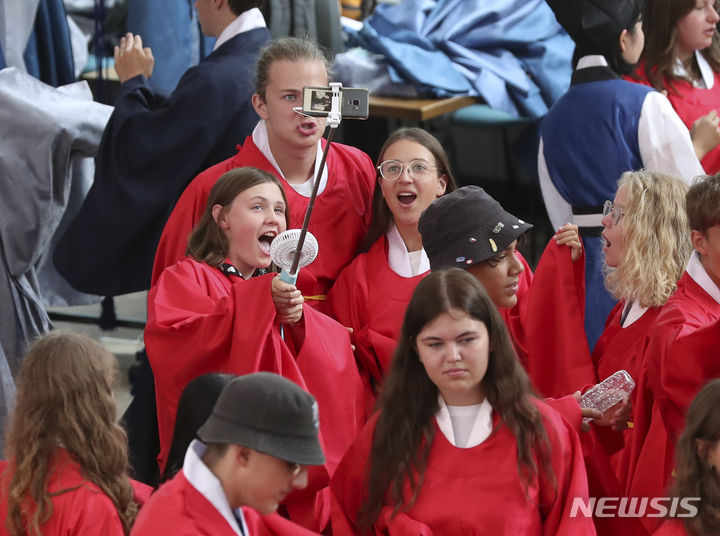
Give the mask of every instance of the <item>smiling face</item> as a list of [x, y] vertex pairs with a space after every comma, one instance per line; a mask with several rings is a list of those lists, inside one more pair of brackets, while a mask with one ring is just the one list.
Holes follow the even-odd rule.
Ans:
[[525, 269], [523, 264], [516, 256], [517, 239], [511, 243], [509, 247], [490, 259], [470, 266], [466, 270], [482, 283], [489, 296], [497, 308], [512, 308], [517, 302], [517, 296], [519, 280], [519, 276]]
[[[388, 147], [381, 157], [381, 161], [395, 160], [405, 165], [400, 177], [393, 181], [388, 181], [380, 176], [379, 180], [383, 196], [397, 226], [409, 226], [416, 229], [421, 214], [429, 205], [434, 200], [444, 194], [446, 186], [446, 179], [438, 174], [435, 160], [431, 152], [418, 142], [408, 139], [400, 139]], [[411, 176], [406, 164], [416, 160], [419, 166], [424, 163], [430, 171], [429, 175], [421, 180]]]
[[[626, 250], [624, 226], [625, 216], [621, 216], [616, 224], [612, 213], [603, 217], [601, 222], [604, 227], [602, 234], [605, 244], [603, 250], [605, 257], [605, 263], [612, 268], [617, 268], [620, 264], [625, 256]], [[614, 199], [613, 203], [615, 207], [619, 207], [624, 212], [627, 207], [628, 202], [626, 189], [623, 185], [618, 190]]]
[[260, 117], [267, 122], [268, 137], [273, 153], [299, 149], [314, 150], [325, 128], [325, 119], [305, 117], [292, 109], [302, 107], [302, 91], [304, 86], [326, 87], [329, 83], [325, 66], [321, 61], [305, 61], [293, 62], [285, 60], [277, 60], [270, 65], [264, 99], [257, 93], [253, 95], [253, 106]]
[[266, 268], [271, 264], [270, 243], [273, 238], [286, 229], [285, 212], [287, 208], [280, 189], [275, 183], [267, 182], [253, 186], [243, 191], [235, 197], [229, 207], [225, 209], [220, 205], [214, 205], [212, 210], [213, 218], [228, 239], [228, 259], [246, 278], [250, 277], [256, 268]]
[[696, 50], [701, 50], [709, 47], [712, 43], [713, 36], [716, 31], [716, 25], [720, 19], [716, 10], [714, 0], [697, 0], [692, 10], [686, 15], [678, 20], [677, 25], [677, 40], [676, 51], [678, 56], [681, 60], [689, 58]]
[[429, 378], [437, 387], [445, 402], [449, 405], [461, 406], [481, 403], [485, 397], [481, 383], [487, 371], [489, 359], [489, 335], [485, 324], [459, 309], [452, 309], [448, 312], [443, 313], [424, 326], [416, 338], [416, 347], [419, 358]]

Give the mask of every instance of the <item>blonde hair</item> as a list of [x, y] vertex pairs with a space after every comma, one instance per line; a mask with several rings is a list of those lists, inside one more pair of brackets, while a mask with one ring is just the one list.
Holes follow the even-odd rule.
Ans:
[[[124, 529], [128, 535], [138, 509], [127, 473], [128, 462], [126, 433], [115, 423], [116, 407], [112, 393], [112, 384], [117, 373], [117, 365], [113, 355], [87, 336], [57, 331], [42, 337], [34, 344], [25, 358], [18, 378], [16, 406], [11, 418], [7, 436], [6, 452], [9, 463], [2, 482], [3, 492], [7, 491], [8, 513], [5, 524], [11, 535], [41, 535], [40, 527], [52, 516], [53, 505], [47, 486], [52, 467], [51, 461], [58, 447], [62, 446], [80, 467], [84, 477], [99, 487], [115, 506]], [[55, 495], [72, 490], [62, 490]]]
[[618, 190], [624, 186], [628, 200], [624, 217], [624, 234], [626, 249], [623, 259], [616, 268], [605, 267], [606, 274], [605, 286], [617, 300], [632, 300], [645, 307], [658, 307], [663, 305], [675, 290], [692, 251], [687, 215], [685, 209], [685, 197], [688, 187], [682, 180], [660, 173], [641, 170], [625, 172], [618, 181]]

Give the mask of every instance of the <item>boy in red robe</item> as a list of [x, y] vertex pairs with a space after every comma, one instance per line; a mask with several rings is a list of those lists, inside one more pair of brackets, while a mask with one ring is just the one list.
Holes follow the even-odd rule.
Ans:
[[326, 460], [319, 442], [318, 405], [313, 397], [291, 381], [272, 373], [256, 373], [234, 379], [222, 392], [209, 419], [197, 432], [202, 441], [194, 441], [188, 449], [182, 470], [151, 497], [136, 520], [132, 533], [139, 536], [163, 533], [181, 535], [301, 535], [313, 533], [275, 514], [279, 504], [291, 492], [304, 489], [308, 483], [308, 466], [322, 465]]

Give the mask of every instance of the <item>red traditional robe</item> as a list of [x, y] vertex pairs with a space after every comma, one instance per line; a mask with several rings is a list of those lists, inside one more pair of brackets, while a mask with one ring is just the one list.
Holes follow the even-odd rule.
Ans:
[[657, 496], [665, 492], [674, 465], [675, 443], [685, 425], [685, 414], [693, 398], [707, 381], [720, 375], [717, 350], [720, 345], [720, 306], [686, 271], [680, 279], [677, 290], [665, 305], [657, 320], [647, 352], [647, 364], [641, 379], [646, 395], [647, 406], [642, 408], [637, 417], [628, 487], [628, 492], [638, 496]]
[[525, 331], [527, 354], [526, 369], [536, 389], [545, 396], [554, 397], [566, 395], [589, 385], [597, 383], [597, 377], [590, 354], [585, 334], [584, 322], [585, 300], [584, 267], [584, 255], [576, 261], [572, 261], [570, 247], [557, 245], [552, 239], [547, 246], [535, 271], [533, 283], [522, 312], [522, 319]]
[[[551, 240], [537, 267], [527, 306], [523, 311], [529, 354], [528, 372], [536, 388], [546, 396], [557, 396], [585, 388], [598, 382], [598, 377], [615, 365], [623, 362], [633, 350], [625, 344], [630, 340], [640, 352], [644, 346], [642, 334], [637, 330], [654, 316], [638, 320], [627, 328], [619, 328], [619, 312], [624, 304], [618, 304], [606, 323], [606, 327], [591, 357], [585, 336], [584, 319], [585, 304], [584, 295], [584, 255], [576, 261], [572, 262], [570, 249]], [[595, 497], [616, 497], [622, 495], [623, 483], [617, 479], [610, 456], [623, 447], [623, 435], [606, 428], [593, 426], [590, 432], [579, 435], [587, 469], [590, 494]], [[644, 529], [636, 520], [599, 516], [595, 521], [598, 534], [611, 535], [621, 533], [627, 535], [645, 535]]]
[[[332, 143], [327, 158], [328, 180], [325, 189], [317, 197], [308, 230], [317, 238], [319, 245], [318, 255], [311, 265], [301, 270], [298, 286], [305, 297], [324, 296], [338, 275], [341, 269], [352, 261], [369, 224], [375, 180], [375, 170], [368, 156], [358, 149], [337, 143]], [[259, 168], [277, 176], [284, 188], [290, 207], [290, 228], [300, 228], [310, 199], [299, 194], [286, 182], [253, 142], [252, 137], [248, 137], [236, 155], [200, 173], [187, 187], [178, 201], [163, 231], [157, 250], [153, 267], [152, 284], [156, 282], [163, 270], [183, 258], [191, 231], [205, 210], [209, 191], [220, 176], [229, 170], [244, 166]]]
[[669, 520], [665, 521], [657, 531], [653, 532], [653, 536], [690, 536], [686, 529], [683, 523], [677, 520]]
[[[720, 74], [715, 71], [713, 88], [707, 89], [694, 87], [690, 82], [679, 79], [672, 80], [672, 86], [666, 81], [664, 86], [668, 87], [667, 97], [680, 118], [690, 130], [693, 123], [699, 118], [707, 114], [712, 110], [717, 110], [720, 99]], [[716, 146], [702, 159], [701, 163], [707, 174], [714, 174], [720, 171], [720, 146]], [[647, 85], [651, 85], [643, 73], [644, 65], [640, 64], [635, 73], [640, 79], [625, 77], [629, 80]]]
[[[131, 536], [156, 536], [162, 534], [177, 536], [238, 536], [222, 515], [209, 500], [192, 486], [181, 470], [173, 479], [162, 485], [141, 510], [131, 532]], [[248, 528], [249, 536], [302, 536], [316, 534], [276, 514], [262, 516], [254, 510], [243, 506], [242, 511]]]
[[[123, 536], [124, 532], [120, 518], [113, 502], [99, 487], [84, 476], [80, 467], [65, 449], [57, 447], [52, 460], [47, 482], [47, 489], [51, 496], [52, 513], [49, 519], [40, 528], [44, 536], [84, 536], [92, 534], [107, 536]], [[0, 499], [0, 534], [7, 534], [5, 523], [8, 511], [7, 491], [10, 475], [5, 473], [8, 466], [8, 461], [0, 461], [0, 474], [2, 474], [2, 489]], [[133, 482], [136, 502], [142, 504], [149, 495], [149, 486]]]
[[[588, 501], [587, 482], [577, 435], [558, 414], [541, 401], [535, 400], [536, 405], [541, 411], [551, 446], [551, 462], [556, 482], [554, 486], [548, 474], [541, 474], [539, 481], [526, 488], [518, 473], [516, 440], [494, 413], [494, 432], [478, 446], [465, 449], [452, 446], [435, 424], [435, 433], [421, 489], [417, 500], [411, 508], [392, 517], [392, 507], [386, 505], [375, 525], [373, 534], [387, 536], [494, 535], [595, 535], [592, 520], [581, 516], [569, 517], [574, 497]], [[356, 515], [364, 499], [367, 467], [375, 423], [371, 420], [343, 459], [331, 482], [333, 497], [333, 535], [340, 536], [357, 534], [355, 527]]]
[[407, 306], [417, 285], [429, 272], [412, 277], [402, 277], [391, 269], [387, 260], [388, 241], [385, 235], [373, 244], [368, 252], [360, 255], [343, 270], [328, 295], [328, 312], [344, 326], [352, 327], [356, 359], [365, 388], [367, 408], [373, 408], [377, 389], [388, 369], [397, 344]]
[[[376, 388], [381, 382], [388, 369], [399, 338], [406, 309], [416, 286], [429, 272], [412, 277], [403, 277], [394, 272], [388, 263], [388, 242], [386, 236], [382, 236], [372, 246], [369, 251], [360, 255], [343, 270], [328, 295], [327, 311], [343, 325], [353, 328], [355, 355], [365, 387], [368, 407], [373, 408], [376, 397]], [[515, 253], [526, 269], [520, 276], [518, 292], [518, 304], [512, 308], [500, 310], [514, 341], [521, 341], [516, 347], [519, 354], [524, 343], [519, 310], [522, 301], [532, 281], [532, 271], [521, 254]]]
[[321, 441], [327, 460], [325, 466], [310, 469], [310, 482], [307, 491], [291, 495], [285, 504], [292, 518], [303, 525], [322, 531], [329, 517], [329, 498], [326, 485], [346, 449], [352, 442], [365, 419], [362, 386], [352, 354], [347, 330], [332, 319], [308, 307], [304, 307], [305, 339], [299, 352], [295, 351], [291, 338], [286, 342], [281, 335], [270, 291], [273, 274], [253, 278], [246, 281], [239, 277], [225, 275], [217, 268], [186, 258], [165, 271], [149, 294], [145, 343], [155, 379], [161, 453], [158, 461], [163, 468], [170, 445], [178, 402], [183, 389], [195, 377], [212, 372], [222, 372], [240, 375], [260, 371], [274, 372], [291, 379], [314, 395], [319, 404]]

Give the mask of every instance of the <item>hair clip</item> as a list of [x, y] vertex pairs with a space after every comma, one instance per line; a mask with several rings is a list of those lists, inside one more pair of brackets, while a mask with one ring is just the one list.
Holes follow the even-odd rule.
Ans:
[[504, 224], [502, 222], [498, 222], [496, 226], [493, 228], [492, 232], [493, 234], [497, 234], [504, 228]]
[[494, 240], [490, 238], [489, 241], [490, 244], [493, 252], [497, 252], [498, 250], [497, 246]]

